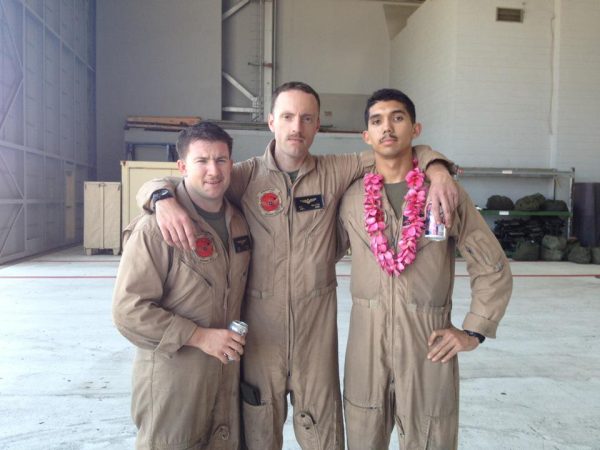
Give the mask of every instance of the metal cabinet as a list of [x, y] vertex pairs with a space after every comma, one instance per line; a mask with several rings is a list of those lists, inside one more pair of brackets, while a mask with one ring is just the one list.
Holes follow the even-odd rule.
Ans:
[[87, 255], [91, 255], [98, 250], [107, 249], [112, 250], [114, 255], [119, 254], [121, 245], [121, 219], [120, 215], [121, 205], [121, 183], [117, 182], [84, 182], [84, 248]]

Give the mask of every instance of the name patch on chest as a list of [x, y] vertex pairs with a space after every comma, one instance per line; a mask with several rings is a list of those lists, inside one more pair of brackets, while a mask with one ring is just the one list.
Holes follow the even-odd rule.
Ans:
[[237, 253], [238, 253], [251, 250], [251, 241], [249, 235], [244, 235], [246, 236], [241, 236], [233, 239], [234, 246], [236, 254]]
[[301, 212], [306, 211], [323, 209], [324, 205], [322, 196], [320, 193], [315, 195], [306, 196], [300, 197], [295, 197], [294, 200], [296, 211]]

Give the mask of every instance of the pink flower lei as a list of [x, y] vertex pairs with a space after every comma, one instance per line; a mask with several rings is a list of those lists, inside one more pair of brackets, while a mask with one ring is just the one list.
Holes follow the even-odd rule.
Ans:
[[401, 240], [397, 243], [397, 254], [389, 247], [387, 238], [384, 233], [386, 228], [382, 206], [383, 175], [372, 173], [365, 174], [364, 181], [365, 198], [364, 203], [364, 217], [366, 230], [370, 238], [370, 248], [382, 268], [387, 274], [397, 276], [407, 268], [416, 259], [417, 242], [424, 229], [424, 209], [426, 198], [426, 188], [424, 184], [425, 175], [418, 167], [416, 158], [413, 162], [413, 168], [407, 175], [405, 179], [408, 185], [409, 189], [404, 198], [405, 204], [403, 213], [404, 217]]

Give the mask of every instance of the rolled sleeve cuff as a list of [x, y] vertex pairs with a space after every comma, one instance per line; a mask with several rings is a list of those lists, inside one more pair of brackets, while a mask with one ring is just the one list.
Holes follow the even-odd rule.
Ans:
[[174, 316], [170, 324], [163, 334], [163, 336], [155, 350], [156, 351], [170, 356], [176, 352], [189, 341], [197, 327], [193, 321], [179, 316]]
[[463, 329], [479, 333], [489, 338], [495, 338], [498, 325], [498, 323], [476, 314], [470, 311], [465, 318], [463, 325]]

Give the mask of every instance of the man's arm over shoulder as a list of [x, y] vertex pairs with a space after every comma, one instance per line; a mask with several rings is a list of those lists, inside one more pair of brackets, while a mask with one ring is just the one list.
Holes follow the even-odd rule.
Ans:
[[[175, 196], [176, 185], [181, 182], [181, 178], [177, 177], [164, 177], [148, 181], [142, 185], [137, 194], [136, 198], [138, 206], [148, 213], [156, 212], [157, 218], [157, 222], [164, 240], [166, 241], [168, 245], [189, 251], [193, 250], [195, 245], [195, 227], [187, 212], [178, 202]], [[152, 193], [162, 189], [167, 189], [172, 195], [172, 197], [160, 200], [155, 203], [152, 202]]]
[[451, 175], [456, 173], [457, 169], [456, 165], [449, 160], [442, 154], [433, 150], [428, 145], [418, 145], [414, 147], [419, 166], [425, 173], [431, 184], [428, 193], [427, 203], [430, 203], [433, 215], [437, 223], [445, 223], [447, 227], [451, 227], [455, 209], [458, 203], [458, 189]]
[[247, 188], [254, 170], [256, 162], [255, 157], [241, 162], [235, 163], [233, 166], [230, 185], [226, 193], [227, 199], [239, 208], [241, 203], [241, 199]]
[[191, 338], [197, 328], [194, 322], [165, 309], [161, 305], [164, 293], [163, 286], [167, 278], [170, 264], [169, 250], [156, 230], [146, 224], [132, 232], [125, 246], [119, 267], [113, 295], [113, 321], [120, 332], [136, 346], [169, 354], [176, 352]]
[[367, 150], [360, 153], [346, 153], [322, 155], [315, 155], [319, 165], [331, 178], [335, 190], [341, 196], [352, 183], [374, 168], [374, 163], [373, 150]]
[[170, 191], [173, 196], [175, 192], [176, 186], [182, 178], [179, 177], [165, 177], [161, 178], [156, 178], [146, 182], [139, 189], [136, 196], [136, 204], [144, 211], [152, 213], [154, 210], [154, 205], [151, 198], [153, 193], [161, 189], [166, 189]]
[[415, 154], [418, 160], [419, 166], [423, 171], [427, 171], [430, 165], [435, 163], [439, 163], [443, 165], [451, 175], [455, 175], [459, 169], [454, 162], [449, 159], [443, 154], [434, 150], [429, 145], [414, 145]]
[[463, 329], [475, 332], [487, 337], [495, 338], [498, 325], [504, 314], [511, 296], [513, 283], [511, 269], [507, 258], [497, 239], [466, 193], [461, 187], [460, 203], [457, 209], [456, 230], [458, 234], [457, 244], [461, 254], [465, 258], [471, 281], [471, 301], [470, 310], [463, 323]]

